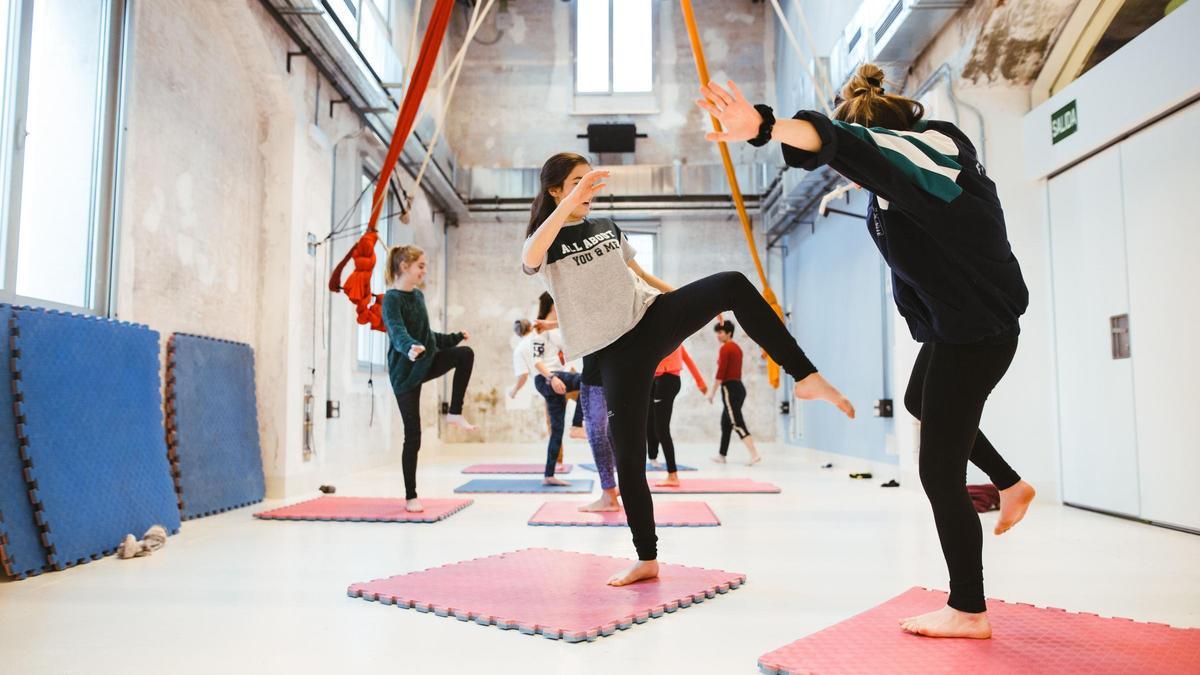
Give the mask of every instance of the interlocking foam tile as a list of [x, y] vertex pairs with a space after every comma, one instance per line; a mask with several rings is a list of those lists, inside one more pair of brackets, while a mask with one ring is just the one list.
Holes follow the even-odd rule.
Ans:
[[899, 630], [898, 619], [932, 611], [945, 605], [947, 593], [913, 588], [879, 606], [760, 657], [760, 670], [771, 675], [821, 672], [892, 673], [958, 673], [969, 672], [995, 674], [1041, 673], [1097, 675], [1103, 673], [1200, 673], [1200, 629], [1182, 629], [1054, 609], [988, 600], [988, 613], [994, 636], [989, 640], [923, 638]]
[[180, 510], [185, 520], [209, 515], [263, 501], [265, 490], [257, 414], [253, 349], [247, 344], [177, 333], [169, 340], [167, 367], [167, 437]]
[[25, 476], [26, 465], [21, 456], [16, 431], [10, 366], [11, 354], [11, 324], [13, 311], [11, 306], [0, 303], [0, 343], [6, 351], [0, 366], [0, 568], [9, 576], [21, 578], [42, 572], [47, 566], [47, 553], [42, 541], [42, 532], [35, 519], [34, 510]]
[[727, 493], [780, 493], [781, 489], [774, 484], [747, 479], [680, 479], [680, 487], [659, 487], [651, 483], [651, 492], [656, 493], [702, 494]]
[[[463, 469], [462, 473], [467, 474], [535, 474], [540, 475], [544, 473], [545, 464], [508, 464], [498, 463], [496, 464], [475, 464]], [[570, 473], [573, 467], [569, 464], [565, 464], [555, 470], [556, 475]]]
[[37, 523], [42, 527], [48, 562], [57, 570], [113, 553], [127, 533], [139, 536], [156, 523], [172, 533], [179, 531], [180, 517], [172, 482], [163, 426], [158, 333], [148, 327], [56, 312], [18, 308], [14, 310], [12, 362], [18, 436]]
[[659, 579], [617, 588], [605, 584], [611, 575], [630, 566], [631, 560], [548, 549], [526, 549], [349, 586], [348, 595], [477, 623], [573, 642], [591, 641], [692, 605], [739, 587], [746, 580], [744, 575], [722, 571], [663, 564]]
[[[577, 509], [585, 502], [554, 501], [545, 503], [529, 520], [529, 525], [568, 526], [627, 526], [628, 522], [624, 511], [610, 512], [582, 512]], [[662, 500], [654, 505], [655, 522], [658, 527], [702, 527], [719, 526], [720, 522], [706, 502], [670, 501]]]
[[473, 479], [455, 489], [455, 493], [588, 493], [592, 491], [594, 480], [570, 480], [568, 486], [560, 486], [544, 485], [541, 479]]
[[[656, 468], [647, 461], [645, 470], [648, 472], [665, 472], [665, 462], [661, 468]], [[592, 463], [588, 463], [584, 464], [580, 464], [580, 467], [587, 471], [596, 472], [597, 470], [596, 465]], [[694, 467], [678, 464], [677, 467], [677, 471], [695, 471], [698, 470]]]
[[421, 499], [425, 510], [417, 514], [405, 511], [406, 500], [395, 498], [336, 496], [323, 496], [311, 500], [254, 514], [256, 518], [271, 520], [344, 521], [355, 522], [406, 522], [431, 523], [445, 519], [472, 504], [474, 500], [464, 499]]

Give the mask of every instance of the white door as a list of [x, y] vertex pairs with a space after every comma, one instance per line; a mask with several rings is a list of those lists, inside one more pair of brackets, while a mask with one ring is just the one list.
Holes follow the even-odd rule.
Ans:
[[1138, 454], [1135, 433], [1131, 360], [1112, 358], [1110, 318], [1129, 312], [1119, 148], [1113, 147], [1049, 180], [1050, 228], [1059, 400], [1062, 483], [1064, 502], [1129, 515], [1139, 514]]
[[1120, 143], [1128, 261], [1131, 343], [1133, 358], [1142, 518], [1200, 530], [1200, 441], [1196, 433], [1197, 405], [1200, 401], [1200, 282], [1200, 212], [1196, 206], [1200, 193], [1200, 104], [1194, 104]]

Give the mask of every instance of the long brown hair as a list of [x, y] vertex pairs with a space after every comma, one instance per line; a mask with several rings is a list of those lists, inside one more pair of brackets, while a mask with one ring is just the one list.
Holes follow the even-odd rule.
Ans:
[[868, 63], [860, 66], [841, 92], [842, 101], [833, 112], [836, 119], [868, 127], [880, 127], [896, 130], [909, 130], [925, 115], [923, 104], [902, 96], [886, 93], [884, 89], [885, 73], [877, 65]]
[[539, 180], [540, 184], [539, 192], [532, 202], [530, 221], [526, 233], [527, 239], [553, 213], [557, 205], [553, 196], [548, 193], [551, 188], [562, 188], [569, 174], [578, 166], [589, 164], [587, 158], [575, 153], [565, 152], [554, 155], [545, 162], [540, 172]]
[[414, 245], [400, 245], [388, 249], [386, 263], [384, 271], [386, 283], [390, 286], [402, 273], [402, 265], [415, 263], [424, 253], [423, 249]]

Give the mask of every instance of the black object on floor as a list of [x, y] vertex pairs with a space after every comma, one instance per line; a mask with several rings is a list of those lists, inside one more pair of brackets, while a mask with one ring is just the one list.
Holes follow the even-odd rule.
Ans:
[[823, 465], [820, 467], [823, 469], [828, 469], [833, 468], [834, 465], [831, 463], [827, 463]]
[[892, 479], [880, 485], [882, 486], [880, 487], [889, 488], [899, 487], [901, 485], [894, 479]]
[[325, 494], [332, 494], [336, 493], [336, 487], [332, 485], [319, 485], [319, 491]]
[[869, 479], [873, 478], [873, 474], [869, 472], [861, 472], [859, 473], [853, 473], [849, 474], [850, 478], [858, 480]]

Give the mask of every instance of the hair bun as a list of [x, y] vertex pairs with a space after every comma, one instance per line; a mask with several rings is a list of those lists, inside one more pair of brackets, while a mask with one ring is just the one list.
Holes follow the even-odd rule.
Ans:
[[877, 65], [868, 63], [860, 65], [843, 89], [842, 95], [844, 99], [848, 99], [875, 94], [880, 95], [884, 94], [883, 84], [885, 79], [885, 73]]

